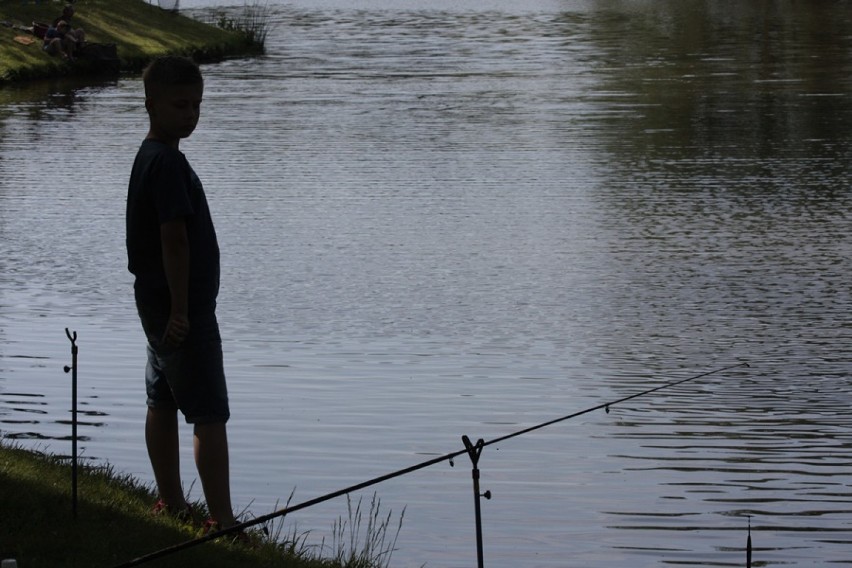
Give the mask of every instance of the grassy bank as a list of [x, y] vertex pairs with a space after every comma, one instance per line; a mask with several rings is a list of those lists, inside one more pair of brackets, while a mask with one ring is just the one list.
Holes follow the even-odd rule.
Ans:
[[[179, 54], [192, 56], [199, 61], [211, 61], [233, 55], [250, 54], [262, 51], [262, 44], [238, 29], [225, 29], [200, 22], [174, 12], [166, 11], [144, 0], [78, 0], [75, 4], [76, 12], [72, 21], [73, 28], [84, 28], [89, 42], [116, 44], [123, 71], [140, 70], [153, 57], [164, 54]], [[85, 61], [67, 62], [59, 57], [52, 57], [43, 52], [39, 38], [28, 36], [36, 41], [28, 45], [16, 41], [16, 37], [29, 35], [18, 28], [31, 26], [33, 22], [51, 23], [62, 12], [63, 2], [48, 0], [39, 2], [17, 1], [0, 2], [0, 21], [9, 24], [0, 26], [0, 84], [11, 81], [87, 73], [95, 71]]]
[[[108, 468], [81, 467], [78, 483], [78, 510], [76, 520], [71, 511], [71, 467], [61, 459], [5, 445], [0, 441], [0, 558], [16, 558], [20, 568], [107, 568], [196, 537], [199, 529], [166, 516], [155, 516], [149, 513], [156, 497], [149, 489], [130, 478], [118, 476]], [[352, 554], [338, 555], [334, 561], [320, 559], [317, 554], [307, 554], [303, 541], [269, 538], [258, 531], [253, 537], [254, 547], [217, 541], [203, 544], [151, 562], [144, 566], [169, 567], [202, 566], [207, 567], [332, 568], [344, 566], [368, 568], [379, 564], [364, 561], [352, 562], [359, 556]]]

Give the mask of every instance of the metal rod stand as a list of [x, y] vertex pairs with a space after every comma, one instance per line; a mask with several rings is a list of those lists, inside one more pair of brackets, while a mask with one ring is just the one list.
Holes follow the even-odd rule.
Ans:
[[77, 443], [78, 439], [77, 432], [77, 364], [78, 346], [76, 345], [77, 331], [71, 332], [66, 328], [66, 334], [71, 343], [72, 363], [70, 367], [66, 365], [63, 371], [72, 373], [72, 515], [76, 520], [77, 516], [78, 491], [78, 460]]
[[482, 533], [481, 505], [480, 498], [484, 496], [487, 500], [491, 498], [491, 492], [487, 491], [483, 494], [480, 493], [480, 471], [478, 467], [478, 462], [485, 443], [481, 437], [474, 445], [466, 435], [462, 435], [462, 440], [473, 465], [472, 469], [473, 487], [475, 508], [476, 526], [477, 554], [478, 568], [484, 568], [483, 538]]
[[746, 551], [746, 564], [747, 568], [751, 568], [752, 564], [752, 548], [751, 525], [751, 515], [748, 515], [748, 533]]

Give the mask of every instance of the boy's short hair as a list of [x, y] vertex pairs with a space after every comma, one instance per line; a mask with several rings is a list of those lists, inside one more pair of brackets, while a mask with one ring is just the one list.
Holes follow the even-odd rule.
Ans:
[[163, 87], [203, 84], [203, 79], [199, 66], [189, 58], [178, 56], [163, 56], [155, 59], [145, 68], [142, 75], [146, 97], [152, 97]]

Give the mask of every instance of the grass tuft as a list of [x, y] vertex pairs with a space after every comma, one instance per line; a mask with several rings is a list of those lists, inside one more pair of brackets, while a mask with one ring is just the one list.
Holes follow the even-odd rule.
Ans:
[[220, 28], [227, 31], [243, 35], [248, 44], [256, 45], [260, 50], [264, 49], [267, 37], [271, 28], [270, 21], [270, 10], [268, 4], [256, 0], [251, 4], [244, 4], [241, 12], [235, 16], [230, 16], [226, 13], [220, 11], [215, 20], [215, 24]]
[[366, 526], [362, 525], [365, 513], [362, 509], [362, 499], [359, 498], [353, 509], [352, 499], [347, 494], [348, 519], [338, 518], [333, 527], [332, 553], [335, 562], [348, 568], [389, 568], [392, 553], [396, 550], [396, 543], [404, 520], [405, 508], [400, 515], [393, 538], [387, 539], [391, 528], [392, 510], [385, 517], [380, 514], [380, 500], [374, 492], [370, 504], [370, 508], [366, 515]]

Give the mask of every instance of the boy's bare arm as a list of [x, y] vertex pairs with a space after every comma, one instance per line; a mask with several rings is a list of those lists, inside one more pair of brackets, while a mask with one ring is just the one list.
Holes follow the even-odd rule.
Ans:
[[166, 345], [174, 347], [180, 345], [184, 340], [189, 332], [188, 307], [189, 262], [190, 258], [189, 243], [184, 219], [180, 218], [161, 224], [160, 229], [162, 248], [162, 260], [169, 287], [171, 300], [171, 307], [169, 319], [162, 341]]

